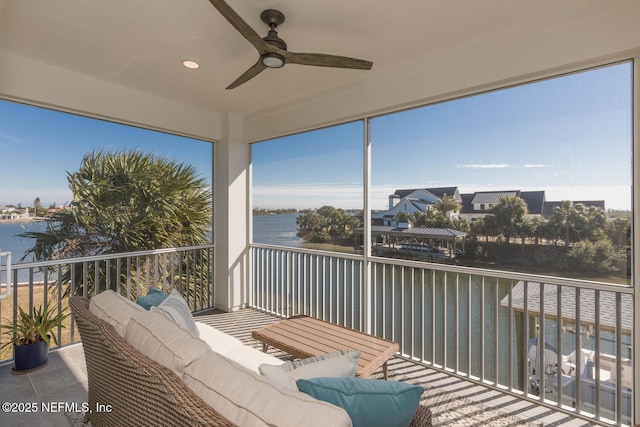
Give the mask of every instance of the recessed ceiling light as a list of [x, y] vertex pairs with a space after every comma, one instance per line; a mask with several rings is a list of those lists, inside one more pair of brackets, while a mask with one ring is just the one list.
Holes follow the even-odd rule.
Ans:
[[201, 66], [196, 62], [191, 60], [185, 60], [182, 62], [185, 67], [191, 69], [197, 69]]

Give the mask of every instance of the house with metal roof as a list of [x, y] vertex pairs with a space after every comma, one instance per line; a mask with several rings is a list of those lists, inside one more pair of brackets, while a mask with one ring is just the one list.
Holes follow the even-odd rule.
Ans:
[[[411, 215], [417, 212], [426, 212], [434, 207], [444, 196], [450, 196], [462, 203], [459, 191], [457, 187], [441, 187], [437, 188], [411, 189], [399, 189], [389, 196], [389, 209], [384, 211], [377, 212], [372, 214], [372, 218], [375, 223], [387, 226], [397, 225], [395, 219], [397, 214], [401, 212]], [[458, 212], [450, 212], [448, 216], [457, 217]]]
[[460, 217], [469, 221], [474, 221], [487, 215], [490, 208], [499, 203], [503, 197], [513, 196], [521, 198], [527, 206], [527, 212], [529, 216], [541, 216], [545, 205], [545, 191], [528, 191], [512, 190], [510, 191], [498, 191], [478, 192], [461, 195], [462, 205], [462, 209], [460, 213]]
[[[488, 191], [460, 194], [458, 187], [449, 187], [414, 189], [399, 189], [389, 196], [389, 210], [381, 211], [372, 214], [372, 218], [375, 224], [389, 226], [396, 226], [396, 215], [401, 212], [411, 215], [417, 212], [425, 212], [435, 207], [444, 196], [451, 196], [462, 205], [460, 212], [451, 212], [449, 216], [466, 220], [470, 222], [486, 216], [490, 208], [498, 204], [503, 197], [513, 196], [521, 198], [527, 206], [527, 215], [531, 217], [550, 217], [556, 207], [561, 205], [562, 201], [546, 201], [545, 190], [535, 191], [509, 190], [505, 191]], [[574, 204], [582, 204], [588, 207], [593, 206], [605, 210], [605, 202], [601, 200], [592, 200], [590, 201], [573, 201]]]

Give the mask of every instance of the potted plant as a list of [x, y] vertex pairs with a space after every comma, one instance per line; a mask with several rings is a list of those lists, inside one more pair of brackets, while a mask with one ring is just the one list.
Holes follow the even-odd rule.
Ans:
[[56, 305], [48, 305], [45, 309], [41, 305], [34, 308], [31, 315], [18, 306], [19, 314], [15, 324], [5, 325], [0, 326], [10, 338], [9, 342], [5, 343], [2, 347], [13, 345], [14, 351], [14, 373], [26, 373], [36, 368], [44, 366], [48, 361], [48, 352], [51, 339], [57, 346], [58, 342], [54, 330], [59, 324], [69, 316], [67, 308], [57, 313]]

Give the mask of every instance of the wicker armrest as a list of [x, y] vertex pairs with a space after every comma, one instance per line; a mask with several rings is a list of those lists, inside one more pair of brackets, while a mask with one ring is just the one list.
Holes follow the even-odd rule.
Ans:
[[[94, 427], [124, 425], [155, 426], [234, 426], [231, 422], [209, 406], [186, 385], [173, 371], [145, 356], [120, 337], [112, 326], [96, 317], [88, 310], [89, 300], [82, 297], [72, 297], [69, 302], [81, 337], [87, 366], [88, 384], [88, 404], [93, 411], [87, 415]], [[99, 405], [110, 405], [111, 411], [98, 412], [94, 409]]]
[[410, 427], [432, 427], [432, 414], [429, 408], [425, 405], [419, 405], [418, 409], [411, 422]]

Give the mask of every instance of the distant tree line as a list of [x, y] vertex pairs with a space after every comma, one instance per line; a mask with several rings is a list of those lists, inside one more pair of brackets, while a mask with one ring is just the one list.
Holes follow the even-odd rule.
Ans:
[[345, 210], [329, 206], [323, 206], [315, 211], [309, 210], [306, 211], [296, 219], [298, 230], [298, 236], [309, 242], [316, 243], [330, 243], [342, 245], [353, 245], [353, 231], [362, 224], [359, 218], [349, 215]]
[[508, 196], [501, 199], [499, 203], [488, 209], [489, 215], [470, 224], [470, 239], [475, 249], [471, 255], [480, 258], [487, 256], [486, 249], [491, 246], [485, 243], [494, 242], [499, 243], [502, 248], [493, 246], [494, 258], [513, 258], [516, 253], [510, 247], [517, 243], [521, 246], [520, 256], [525, 255], [525, 245], [533, 245], [534, 249], [542, 247], [561, 247], [565, 250], [529, 251], [530, 261], [553, 266], [558, 269], [602, 273], [623, 273], [628, 266], [628, 252], [631, 236], [631, 224], [630, 217], [621, 215], [609, 221], [604, 210], [596, 207], [564, 201], [554, 211], [551, 218], [527, 217], [526, 203], [518, 197]]
[[270, 208], [266, 209], [254, 208], [253, 211], [253, 216], [269, 215], [292, 214], [297, 213], [299, 209], [293, 208], [286, 208], [272, 209]]

